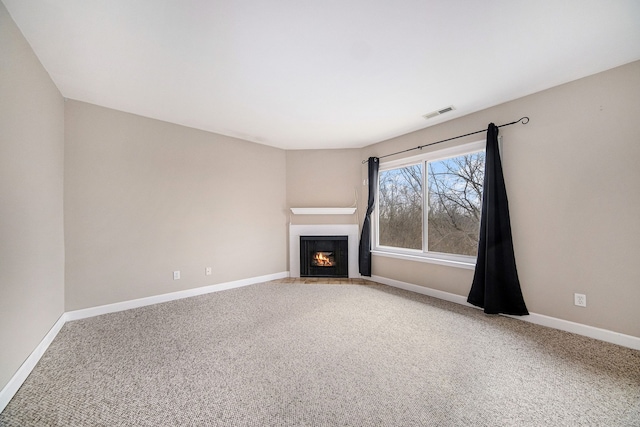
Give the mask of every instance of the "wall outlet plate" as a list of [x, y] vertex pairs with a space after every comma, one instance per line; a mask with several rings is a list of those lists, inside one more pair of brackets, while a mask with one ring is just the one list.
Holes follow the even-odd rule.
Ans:
[[176, 280], [180, 279], [181, 278], [180, 271], [174, 271], [173, 274], [173, 279]]
[[212, 273], [212, 267], [206, 267], [205, 271], [205, 275], [211, 275]]
[[586, 307], [586, 296], [585, 294], [581, 294], [575, 293], [574, 296], [574, 303], [576, 306], [585, 307]]

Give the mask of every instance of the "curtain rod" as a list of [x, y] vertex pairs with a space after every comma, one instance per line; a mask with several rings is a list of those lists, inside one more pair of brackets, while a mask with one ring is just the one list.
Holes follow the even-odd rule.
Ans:
[[[380, 159], [411, 151], [421, 149], [433, 145], [457, 139], [479, 133], [487, 131], [484, 129], [473, 132], [430, 143], [412, 148], [393, 153], [378, 157]], [[498, 126], [498, 128], [512, 125], [518, 123], [527, 124], [530, 119], [526, 116], [515, 121], [505, 124]], [[369, 160], [363, 160], [361, 164], [366, 164]]]

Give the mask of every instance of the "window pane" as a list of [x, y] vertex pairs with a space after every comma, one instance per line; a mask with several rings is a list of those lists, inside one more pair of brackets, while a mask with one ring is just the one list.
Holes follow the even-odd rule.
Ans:
[[411, 249], [422, 249], [422, 219], [423, 215], [422, 178], [422, 164], [409, 166], [380, 172], [379, 177], [379, 245]]
[[438, 161], [428, 162], [428, 250], [438, 252], [453, 254], [476, 256], [480, 222], [485, 158], [484, 151], [469, 154]]

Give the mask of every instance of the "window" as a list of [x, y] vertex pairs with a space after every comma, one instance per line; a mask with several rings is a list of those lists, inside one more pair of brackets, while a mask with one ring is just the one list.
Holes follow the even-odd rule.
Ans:
[[379, 171], [379, 203], [378, 224], [379, 236], [378, 241], [379, 245], [393, 247], [412, 249], [423, 249], [423, 168], [421, 163], [387, 170]]
[[484, 145], [481, 141], [408, 159], [381, 164], [379, 173], [376, 223], [374, 251], [381, 253], [421, 257], [427, 260], [473, 264], [476, 258], [480, 222], [485, 158]]

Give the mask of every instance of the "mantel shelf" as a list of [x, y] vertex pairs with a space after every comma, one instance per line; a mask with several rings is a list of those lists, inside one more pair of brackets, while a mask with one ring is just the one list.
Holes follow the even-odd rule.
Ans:
[[355, 207], [341, 208], [330, 208], [327, 207], [323, 208], [290, 208], [293, 214], [298, 215], [350, 215], [355, 213], [356, 209]]

